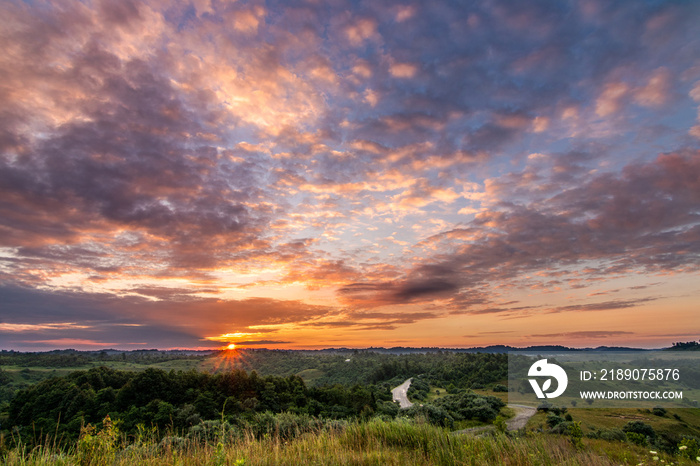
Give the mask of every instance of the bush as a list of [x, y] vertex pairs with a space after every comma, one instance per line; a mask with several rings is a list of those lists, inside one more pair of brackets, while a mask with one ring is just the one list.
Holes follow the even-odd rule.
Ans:
[[507, 429], [507, 424], [505, 420], [502, 416], [498, 415], [496, 418], [493, 422], [493, 424], [499, 432], [505, 433]]
[[449, 395], [434, 401], [434, 405], [439, 407], [451, 415], [454, 419], [458, 421], [470, 419], [475, 419], [484, 422], [490, 422], [495, 419], [499, 411], [505, 404], [502, 400], [493, 396], [484, 396], [471, 393], [462, 393], [457, 395]]
[[566, 419], [554, 413], [550, 412], [547, 416], [546, 421], [550, 428], [553, 428], [559, 424], [566, 422]]
[[627, 437], [624, 431], [620, 429], [609, 429], [607, 430], [602, 430], [599, 434], [599, 438], [608, 441], [626, 441]]
[[627, 439], [632, 443], [643, 446], [647, 445], [647, 437], [641, 434], [633, 432], [627, 432], [626, 435]]
[[651, 412], [655, 415], [658, 416], [663, 417], [666, 415], [667, 411], [662, 407], [654, 407]]
[[116, 452], [116, 444], [119, 438], [119, 430], [112, 422], [108, 415], [103, 421], [103, 428], [98, 432], [94, 426], [89, 424], [81, 429], [81, 433], [77, 446], [77, 456], [81, 465], [85, 466], [111, 463], [114, 459]]
[[573, 423], [574, 422], [570, 422], [562, 420], [562, 421], [557, 423], [551, 428], [549, 432], [553, 434], [568, 434], [568, 430], [569, 428]]
[[653, 428], [653, 427], [641, 421], [629, 421], [622, 429], [626, 434], [632, 433], [636, 433], [652, 439], [656, 438], [656, 433]]
[[700, 456], [700, 439], [693, 437], [684, 437], [678, 445], [678, 449], [679, 455], [683, 457], [692, 459]]
[[537, 410], [540, 411], [547, 413], [551, 408], [552, 410], [553, 406], [550, 402], [544, 401], [538, 405]]
[[429, 393], [430, 388], [428, 383], [423, 380], [419, 379], [414, 379], [411, 384], [407, 392], [407, 394], [410, 399], [423, 401], [427, 400]]
[[385, 415], [391, 417], [389, 418], [394, 418], [398, 414], [400, 409], [398, 403], [391, 401], [381, 401], [377, 403], [377, 413], [381, 415]]
[[493, 387], [493, 391], [496, 392], [508, 392], [508, 387], [502, 384], [498, 384]]
[[569, 436], [573, 444], [579, 449], [582, 445], [582, 440], [583, 434], [580, 421], [574, 422], [564, 421], [561, 417], [551, 414], [547, 417], [549, 422], [550, 416], [556, 417], [562, 420], [555, 425], [549, 432], [556, 434], [560, 434]]
[[404, 411], [402, 414], [415, 419], [423, 418], [433, 425], [444, 427], [452, 428], [454, 424], [454, 418], [445, 410], [440, 407], [429, 404], [421, 406], [413, 406]]
[[583, 446], [582, 440], [583, 434], [580, 421], [576, 422], [567, 422], [567, 435], [570, 437], [571, 441], [576, 448], [582, 448]]

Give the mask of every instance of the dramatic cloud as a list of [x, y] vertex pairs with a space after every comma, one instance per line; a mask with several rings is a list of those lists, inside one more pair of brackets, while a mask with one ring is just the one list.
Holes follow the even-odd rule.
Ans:
[[[700, 4], [689, 2], [488, 2], [465, 6], [448, 3], [340, 2], [329, 4], [265, 1], [252, 2], [67, 0], [59, 3], [6, 2], [0, 9], [0, 102], [0, 333], [5, 348], [89, 347], [211, 347], [229, 342], [274, 346], [373, 345], [400, 340], [421, 345], [473, 345], [463, 339], [466, 332], [479, 342], [516, 344], [538, 334], [582, 343], [602, 335], [581, 326], [587, 310], [605, 317], [612, 338], [656, 345], [656, 337], [700, 329], [694, 310], [700, 261], [700, 47], [697, 32]], [[622, 318], [636, 312], [646, 320], [630, 334]], [[663, 329], [649, 322], [664, 312]]]

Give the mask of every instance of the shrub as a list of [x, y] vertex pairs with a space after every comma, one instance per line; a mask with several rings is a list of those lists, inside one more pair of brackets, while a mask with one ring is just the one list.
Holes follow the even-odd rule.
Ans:
[[506, 422], [503, 417], [499, 415], [496, 418], [493, 422], [494, 425], [499, 432], [505, 433], [507, 429], [507, 425]]
[[550, 428], [553, 428], [559, 424], [560, 424], [566, 421], [566, 419], [552, 412], [550, 412], [547, 416], [546, 421]]
[[381, 401], [377, 403], [377, 413], [381, 415], [385, 415], [391, 417], [389, 418], [393, 418], [398, 414], [400, 409], [397, 403], [392, 401]]
[[607, 430], [602, 430], [599, 435], [599, 438], [609, 441], [626, 441], [627, 437], [624, 431], [620, 429], [609, 429]]
[[421, 406], [414, 405], [403, 412], [407, 417], [410, 417], [416, 419], [422, 418], [428, 421], [430, 424], [438, 426], [452, 428], [454, 424], [454, 419], [447, 411], [440, 407], [429, 404]]
[[566, 434], [570, 437], [571, 441], [576, 448], [582, 448], [583, 446], [582, 440], [583, 434], [580, 421], [576, 422], [568, 422]]
[[538, 411], [547, 412], [551, 409], [552, 409], [553, 405], [550, 403], [546, 401], [540, 403], [537, 408]]
[[568, 432], [569, 426], [573, 424], [572, 422], [564, 421], [562, 418], [562, 421], [554, 425], [549, 432], [555, 434], [568, 434]]
[[81, 466], [85, 466], [103, 464], [109, 464], [114, 460], [116, 452], [116, 443], [119, 437], [119, 431], [115, 424], [113, 424], [109, 416], [106, 416], [103, 421], [103, 428], [98, 432], [94, 426], [89, 424], [81, 429], [81, 432], [77, 447], [77, 456]]
[[697, 438], [693, 437], [684, 437], [678, 446], [679, 455], [686, 458], [695, 458], [700, 456], [700, 442]]
[[627, 432], [626, 435], [627, 439], [632, 443], [643, 446], [647, 445], [647, 437], [641, 434], [633, 432]]
[[633, 433], [640, 434], [644, 436], [652, 439], [656, 437], [656, 433], [653, 428], [653, 427], [641, 421], [630, 421], [621, 429], [627, 433]]

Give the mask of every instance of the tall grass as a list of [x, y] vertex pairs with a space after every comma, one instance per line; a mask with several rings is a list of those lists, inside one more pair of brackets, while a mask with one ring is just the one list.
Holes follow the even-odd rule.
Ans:
[[[206, 441], [201, 438], [188, 439], [166, 435], [161, 441], [153, 432], [146, 429], [127, 443], [126, 438], [116, 435], [116, 430], [109, 425], [98, 432], [84, 432], [76, 445], [63, 452], [49, 444], [28, 450], [19, 445], [6, 452], [2, 460], [7, 465], [119, 465], [278, 465], [282, 464], [297, 465], [311, 464], [334, 465], [494, 465], [521, 466], [569, 465], [594, 466], [652, 464], [653, 459], [647, 450], [628, 444], [585, 439], [583, 446], [576, 447], [567, 437], [543, 434], [534, 434], [516, 438], [499, 433], [483, 437], [450, 434], [447, 430], [424, 423], [406, 420], [386, 421], [374, 419], [338, 427], [319, 427], [313, 431], [298, 432], [296, 437], [269, 433], [261, 437], [252, 431], [231, 433], [221, 428], [205, 437], [215, 440]], [[687, 460], [660, 455], [667, 464], [698, 464]]]

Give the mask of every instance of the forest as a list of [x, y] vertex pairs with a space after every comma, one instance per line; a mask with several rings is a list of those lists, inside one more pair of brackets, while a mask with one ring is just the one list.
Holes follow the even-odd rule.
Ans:
[[[39, 442], [49, 433], [67, 444], [76, 440], [85, 425], [101, 426], [105, 418], [118, 423], [123, 434], [134, 435], [142, 428], [152, 428], [163, 434], [197, 435], [207, 423], [225, 423], [229, 426], [262, 435], [282, 417], [288, 422], [307, 428], [319, 424], [379, 417], [393, 420], [399, 413], [398, 405], [392, 401], [390, 389], [408, 377], [417, 377], [411, 393], [417, 399], [425, 399], [425, 391], [431, 385], [446, 387], [451, 396], [437, 405], [429, 404], [403, 414], [410, 417], [424, 416], [437, 425], [451, 426], [455, 420], [476, 419], [486, 423], [497, 416], [504, 402], [497, 397], [476, 395], [469, 390], [502, 381], [507, 377], [507, 357], [503, 354], [465, 354], [441, 353], [390, 355], [365, 352], [330, 354], [317, 353], [297, 354], [284, 351], [253, 351], [234, 354], [225, 351], [212, 356], [184, 359], [213, 364], [211, 371], [163, 369], [147, 366], [142, 370], [120, 370], [101, 365], [85, 370], [76, 370], [24, 386], [12, 393], [1, 423], [7, 438], [17, 438], [28, 444]], [[83, 365], [91, 360], [98, 364], [125, 360], [122, 355], [38, 355], [34, 365], [61, 363], [60, 357]], [[169, 355], [153, 353], [146, 359], [143, 354], [126, 355], [139, 361], [161, 362], [173, 360]], [[29, 362], [29, 355], [16, 353], [22, 364]], [[6, 382], [10, 379], [9, 371], [0, 372]], [[311, 375], [307, 384], [298, 373]], [[5, 362], [12, 358], [5, 353]]]

